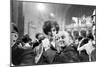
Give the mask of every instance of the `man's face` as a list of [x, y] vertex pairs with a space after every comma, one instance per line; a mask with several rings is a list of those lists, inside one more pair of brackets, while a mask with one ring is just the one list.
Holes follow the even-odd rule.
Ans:
[[39, 40], [42, 40], [44, 37], [43, 33], [42, 35], [41, 33], [38, 37]]
[[75, 44], [78, 44], [80, 42], [77, 40], [75, 40]]
[[14, 45], [15, 44], [17, 39], [18, 39], [18, 33], [14, 32], [16, 33], [11, 33], [11, 44]]

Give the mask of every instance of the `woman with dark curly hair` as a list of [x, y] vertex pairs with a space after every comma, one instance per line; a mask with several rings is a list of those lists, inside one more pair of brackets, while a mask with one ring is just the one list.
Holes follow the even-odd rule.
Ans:
[[59, 29], [59, 26], [57, 22], [56, 21], [52, 21], [48, 20], [50, 21], [46, 21], [43, 26], [43, 30], [46, 35], [54, 36], [54, 35], [58, 33]]
[[[44, 25], [43, 25], [43, 31], [49, 37], [43, 40], [43, 46], [44, 46], [44, 49], [45, 50], [43, 54], [47, 60], [47, 63], [52, 63], [54, 59], [55, 56], [57, 51], [56, 49], [55, 40], [56, 39], [56, 34], [58, 33], [59, 30], [59, 26], [58, 23], [56, 21], [51, 21], [51, 20], [49, 20], [44, 22]], [[47, 42], [49, 42], [47, 43]], [[49, 40], [49, 41], [48, 41]], [[46, 43], [46, 44], [45, 44]], [[48, 46], [47, 46], [48, 45]]]

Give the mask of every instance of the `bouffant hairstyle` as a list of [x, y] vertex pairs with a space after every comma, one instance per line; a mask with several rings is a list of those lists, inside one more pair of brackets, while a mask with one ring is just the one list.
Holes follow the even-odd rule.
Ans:
[[43, 27], [43, 31], [47, 36], [49, 31], [50, 32], [51, 32], [51, 28], [55, 28], [58, 34], [59, 28], [59, 26], [57, 22], [55, 21], [47, 20], [49, 21], [45, 21]]

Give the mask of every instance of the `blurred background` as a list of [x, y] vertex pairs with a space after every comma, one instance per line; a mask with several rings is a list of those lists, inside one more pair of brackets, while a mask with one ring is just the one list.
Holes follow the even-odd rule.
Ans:
[[93, 15], [93, 11], [97, 8], [95, 6], [89, 5], [83, 5], [67, 4], [61, 4], [51, 3], [35, 2], [31, 1], [33, 2], [29, 1], [27, 2], [23, 1], [11, 0], [11, 24], [14, 23], [18, 29], [19, 33], [19, 38], [24, 35], [26, 34], [30, 34], [29, 35], [32, 39], [33, 41], [35, 37], [34, 37], [37, 32], [43, 32], [42, 29], [42, 27], [45, 21], [49, 20], [53, 20], [57, 21], [60, 27], [60, 30], [69, 29], [69, 27], [73, 27], [74, 28], [75, 24], [74, 26], [72, 25], [76, 23], [77, 25], [77, 20], [75, 22], [75, 19], [73, 21], [73, 18], [82, 18], [82, 19], [87, 17], [91, 17], [89, 16]]

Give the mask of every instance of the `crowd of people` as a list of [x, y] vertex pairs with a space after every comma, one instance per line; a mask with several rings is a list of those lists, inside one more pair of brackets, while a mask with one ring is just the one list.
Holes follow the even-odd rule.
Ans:
[[95, 31], [93, 27], [95, 26], [93, 23], [92, 32], [90, 32], [85, 36], [78, 36], [77, 39], [73, 40], [73, 38], [70, 33], [69, 33], [66, 31], [60, 31], [59, 26], [59, 25], [56, 21], [48, 20], [49, 21], [45, 21], [42, 30], [43, 28], [43, 33], [38, 32], [35, 36], [36, 39], [32, 41], [32, 40], [28, 34], [24, 35], [23, 37], [19, 39], [17, 38], [15, 42], [14, 40], [14, 44], [11, 47], [11, 61], [13, 65], [30, 65], [45, 64], [62, 63], [81, 62], [94, 61], [96, 60], [95, 54], [96, 56], [95, 51], [96, 47], [95, 38]]

